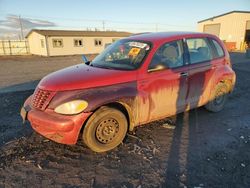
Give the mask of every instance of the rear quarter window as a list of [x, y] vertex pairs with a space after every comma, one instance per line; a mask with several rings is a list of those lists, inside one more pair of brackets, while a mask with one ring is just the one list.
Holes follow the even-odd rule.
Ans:
[[221, 46], [216, 40], [212, 39], [211, 39], [213, 44], [215, 48], [216, 53], [215, 54], [215, 58], [219, 58], [224, 56], [224, 51]]
[[188, 48], [190, 59], [190, 63], [193, 64], [194, 64], [211, 60], [212, 58], [211, 50], [207, 40], [206, 38], [190, 38], [186, 40]]

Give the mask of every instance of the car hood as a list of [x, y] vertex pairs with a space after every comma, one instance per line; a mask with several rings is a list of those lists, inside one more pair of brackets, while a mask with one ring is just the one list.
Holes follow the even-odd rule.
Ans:
[[136, 80], [136, 71], [124, 71], [107, 69], [94, 67], [83, 64], [72, 66], [55, 72], [48, 75], [41, 80], [38, 86], [40, 89], [54, 91], [58, 91], [73, 90], [89, 88], [97, 87], [122, 83], [128, 82]]

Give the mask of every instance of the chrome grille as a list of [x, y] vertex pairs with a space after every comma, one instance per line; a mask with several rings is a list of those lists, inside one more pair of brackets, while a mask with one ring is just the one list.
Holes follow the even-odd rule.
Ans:
[[45, 90], [42, 90], [37, 88], [34, 93], [33, 95], [32, 102], [32, 106], [35, 108], [42, 110], [44, 110], [47, 106], [52, 98], [54, 94], [54, 92]]

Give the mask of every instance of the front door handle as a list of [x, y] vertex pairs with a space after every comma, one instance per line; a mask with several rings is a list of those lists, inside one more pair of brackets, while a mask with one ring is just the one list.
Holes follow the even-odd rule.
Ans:
[[184, 72], [180, 73], [180, 76], [183, 77], [188, 77], [188, 72]]
[[213, 65], [211, 69], [216, 69], [216, 65]]

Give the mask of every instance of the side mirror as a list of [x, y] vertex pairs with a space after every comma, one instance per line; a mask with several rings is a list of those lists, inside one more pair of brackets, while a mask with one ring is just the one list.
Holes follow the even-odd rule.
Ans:
[[89, 62], [88, 58], [84, 55], [82, 55], [82, 59], [85, 64], [88, 64]]

